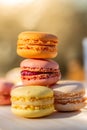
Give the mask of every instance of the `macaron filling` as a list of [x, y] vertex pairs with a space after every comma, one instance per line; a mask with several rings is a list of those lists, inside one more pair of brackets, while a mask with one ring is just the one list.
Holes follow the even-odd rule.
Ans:
[[27, 80], [34, 79], [32, 80], [41, 79], [47, 79], [53, 77], [58, 77], [60, 74], [60, 72], [37, 72], [25, 70], [21, 71], [21, 78], [24, 79], [29, 79]]
[[12, 102], [12, 107], [18, 109], [24, 109], [28, 110], [26, 109], [34, 110], [47, 109], [53, 107], [54, 100], [53, 96], [49, 97], [40, 97], [42, 98], [34, 97], [20, 97], [22, 96], [18, 97], [13, 96], [12, 95], [11, 100], [13, 103]]
[[65, 105], [68, 104], [76, 104], [81, 103], [85, 101], [85, 98], [83, 97], [78, 97], [80, 98], [75, 98], [67, 99], [63, 100], [65, 99], [61, 100], [56, 100], [55, 98], [55, 105], [56, 103], [59, 104]]
[[48, 75], [53, 74], [55, 73], [57, 76], [58, 72], [37, 72], [24, 70], [22, 72], [21, 70], [21, 75], [24, 76], [30, 76], [43, 74], [50, 74]]
[[23, 109], [28, 110], [26, 109], [33, 110], [38, 110], [51, 108], [53, 107], [53, 103], [52, 105], [40, 105], [36, 106], [30, 105], [24, 106], [26, 107], [19, 105], [12, 105], [13, 108], [18, 109]]
[[18, 41], [18, 45], [21, 46], [26, 44], [29, 45], [27, 44], [32, 45], [41, 45], [39, 46], [44, 45], [48, 45], [46, 46], [51, 45], [55, 45], [59, 42], [57, 41], [46, 41], [36, 40], [32, 39], [34, 40], [30, 39], [32, 40], [28, 39], [24, 40], [26, 39], [21, 39], [19, 40]]
[[25, 49], [28, 50], [33, 50], [36, 51], [34, 50], [38, 51], [42, 51], [40, 50], [44, 51], [48, 51], [49, 50], [51, 52], [53, 52], [57, 50], [57, 46], [53, 45], [21, 45], [23, 46], [18, 46], [18, 49], [22, 50], [21, 51]]

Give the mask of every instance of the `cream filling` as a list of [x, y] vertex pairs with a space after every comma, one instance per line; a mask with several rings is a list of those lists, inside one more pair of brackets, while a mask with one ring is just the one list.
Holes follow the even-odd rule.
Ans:
[[36, 101], [42, 101], [43, 103], [44, 100], [49, 101], [49, 100], [53, 100], [55, 98], [52, 96], [40, 97], [29, 97], [23, 96], [25, 97], [20, 96], [16, 97], [18, 96], [12, 96], [11, 99], [12, 102], [20, 101], [24, 102], [29, 101], [33, 102]]
[[30, 39], [32, 40], [28, 39], [24, 40], [22, 39], [18, 39], [18, 45], [25, 45], [25, 44], [29, 45], [33, 44], [32, 45], [36, 44], [34, 45], [55, 45], [59, 42], [57, 41], [49, 41], [51, 40], [47, 41], [49, 40], [45, 41], [37, 40], [32, 39], [34, 40]]
[[77, 93], [67, 93], [69, 94], [65, 93], [67, 94], [63, 93], [60, 94], [60, 91], [59, 93], [54, 90], [54, 95], [56, 99], [60, 100], [64, 99], [62, 100], [67, 99], [76, 98], [83, 97], [85, 93], [86, 92], [82, 91]]
[[26, 79], [31, 80], [35, 80], [46, 79], [56, 77], [60, 77], [58, 73], [54, 73], [52, 74], [46, 74], [34, 75], [30, 76], [26, 75], [27, 76], [22, 76], [20, 77], [24, 80], [28, 80]]
[[23, 49], [28, 49], [26, 50], [30, 49], [34, 51], [45, 51], [56, 52], [57, 50], [57, 46], [46, 46], [34, 45], [26, 45], [22, 46], [24, 45], [20, 46], [18, 44], [18, 49], [22, 50]]
[[45, 105], [39, 105], [35, 106], [31, 105], [16, 105], [12, 104], [12, 108], [16, 109], [20, 109], [21, 111], [21, 109], [26, 110], [34, 110], [47, 109], [54, 108], [54, 105], [53, 104]]
[[18, 97], [13, 97], [11, 98], [12, 104], [12, 108], [21, 109], [36, 109], [34, 110], [39, 109], [46, 109], [52, 107], [53, 107], [54, 102], [54, 98], [53, 97], [39, 98], [35, 99], [37, 98], [32, 98], [20, 97], [16, 98]]
[[55, 99], [55, 105], [56, 103], [59, 104], [63, 104], [64, 105], [73, 103], [76, 104], [80, 103], [85, 102], [85, 98], [83, 97], [78, 97], [80, 98], [76, 98], [64, 99], [66, 100], [63, 99], [59, 100]]
[[49, 100], [46, 99], [42, 100], [32, 101], [28, 100], [26, 101], [20, 100], [12, 101], [12, 104], [21, 105], [21, 104], [27, 106], [25, 105], [30, 105], [37, 106], [38, 104], [41, 105], [46, 105], [53, 104], [54, 103], [54, 99], [50, 99], [52, 100], [48, 99]]

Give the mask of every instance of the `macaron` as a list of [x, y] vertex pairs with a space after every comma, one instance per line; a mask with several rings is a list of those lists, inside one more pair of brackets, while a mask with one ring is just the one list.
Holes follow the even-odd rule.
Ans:
[[22, 86], [20, 87], [14, 88], [11, 92], [11, 100], [12, 104], [11, 109], [13, 114], [14, 113], [16, 115], [28, 118], [36, 118], [45, 116], [49, 115], [54, 112], [54, 100], [53, 91], [51, 89], [44, 86], [35, 86], [37, 87], [31, 86]]
[[10, 93], [12, 89], [14, 86], [14, 84], [12, 82], [8, 81], [4, 80], [6, 79], [0, 78], [0, 105], [10, 105], [11, 104], [10, 97]]
[[44, 86], [44, 85], [49, 87], [53, 84], [54, 84], [58, 81], [60, 80], [61, 76], [61, 75], [60, 71], [59, 66], [56, 62], [52, 60], [42, 59], [26, 59], [22, 61], [20, 65], [21, 71], [21, 78], [24, 85], [40, 85]]
[[55, 109], [58, 111], [76, 111], [82, 109], [84, 106], [85, 108], [85, 96], [84, 98], [85, 93], [85, 89], [83, 85], [83, 83], [76, 81], [71, 81], [68, 80], [64, 81], [59, 81], [59, 83], [53, 86], [54, 95], [54, 99]]
[[17, 44], [17, 54], [22, 57], [27, 58], [44, 58], [42, 59], [49, 58], [53, 58], [57, 56], [57, 51], [58, 39], [55, 35], [41, 32], [23, 32], [19, 34]]
[[20, 71], [21, 71], [20, 67], [16, 67], [14, 68], [13, 68], [6, 73], [6, 76], [5, 76], [7, 80], [12, 82], [16, 85], [14, 86], [18, 85], [22, 85], [21, 76]]

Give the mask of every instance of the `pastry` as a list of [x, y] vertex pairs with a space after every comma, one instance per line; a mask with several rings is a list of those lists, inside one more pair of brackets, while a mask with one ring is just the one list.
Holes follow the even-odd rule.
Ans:
[[74, 111], [79, 110], [85, 106], [85, 96], [84, 98], [85, 93], [85, 89], [82, 83], [77, 81], [69, 81], [65, 80], [67, 81], [59, 81], [58, 84], [54, 85], [53, 87], [54, 95], [55, 105], [55, 109], [58, 111]]
[[14, 86], [14, 84], [12, 82], [8, 81], [4, 80], [6, 79], [0, 78], [0, 105], [7, 105], [11, 104], [10, 98], [10, 94], [11, 90]]
[[23, 87], [18, 87], [13, 89], [11, 92], [11, 100], [12, 104], [11, 109], [13, 113], [19, 116], [25, 117], [28, 118], [34, 118], [46, 116], [51, 114], [52, 112], [53, 114], [54, 108], [54, 102], [53, 91], [49, 88], [42, 86], [35, 86], [37, 87], [31, 86], [21, 86]]
[[22, 61], [20, 65], [21, 71], [21, 75], [22, 81], [24, 85], [40, 85], [44, 86], [45, 85], [49, 87], [50, 86], [53, 84], [55, 84], [59, 79], [60, 81], [61, 76], [60, 69], [59, 71], [59, 66], [56, 62], [52, 60], [40, 59], [26, 59]]
[[56, 36], [51, 34], [38, 32], [23, 32], [19, 34], [17, 44], [17, 54], [22, 57], [27, 58], [44, 58], [42, 59], [49, 58], [53, 58], [57, 56], [57, 50], [58, 40]]
[[21, 71], [19, 67], [15, 67], [17, 68], [14, 68], [10, 70], [6, 73], [6, 79], [12, 82], [16, 85], [22, 85], [21, 76], [20, 71]]

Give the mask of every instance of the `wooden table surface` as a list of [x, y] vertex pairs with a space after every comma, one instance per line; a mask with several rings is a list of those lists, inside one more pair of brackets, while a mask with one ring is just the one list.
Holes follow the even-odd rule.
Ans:
[[87, 130], [87, 108], [85, 108], [81, 111], [76, 112], [62, 113], [56, 112], [49, 116], [43, 118], [35, 119], [29, 119], [18, 117], [12, 114], [10, 107], [11, 106], [0, 106], [0, 130]]

